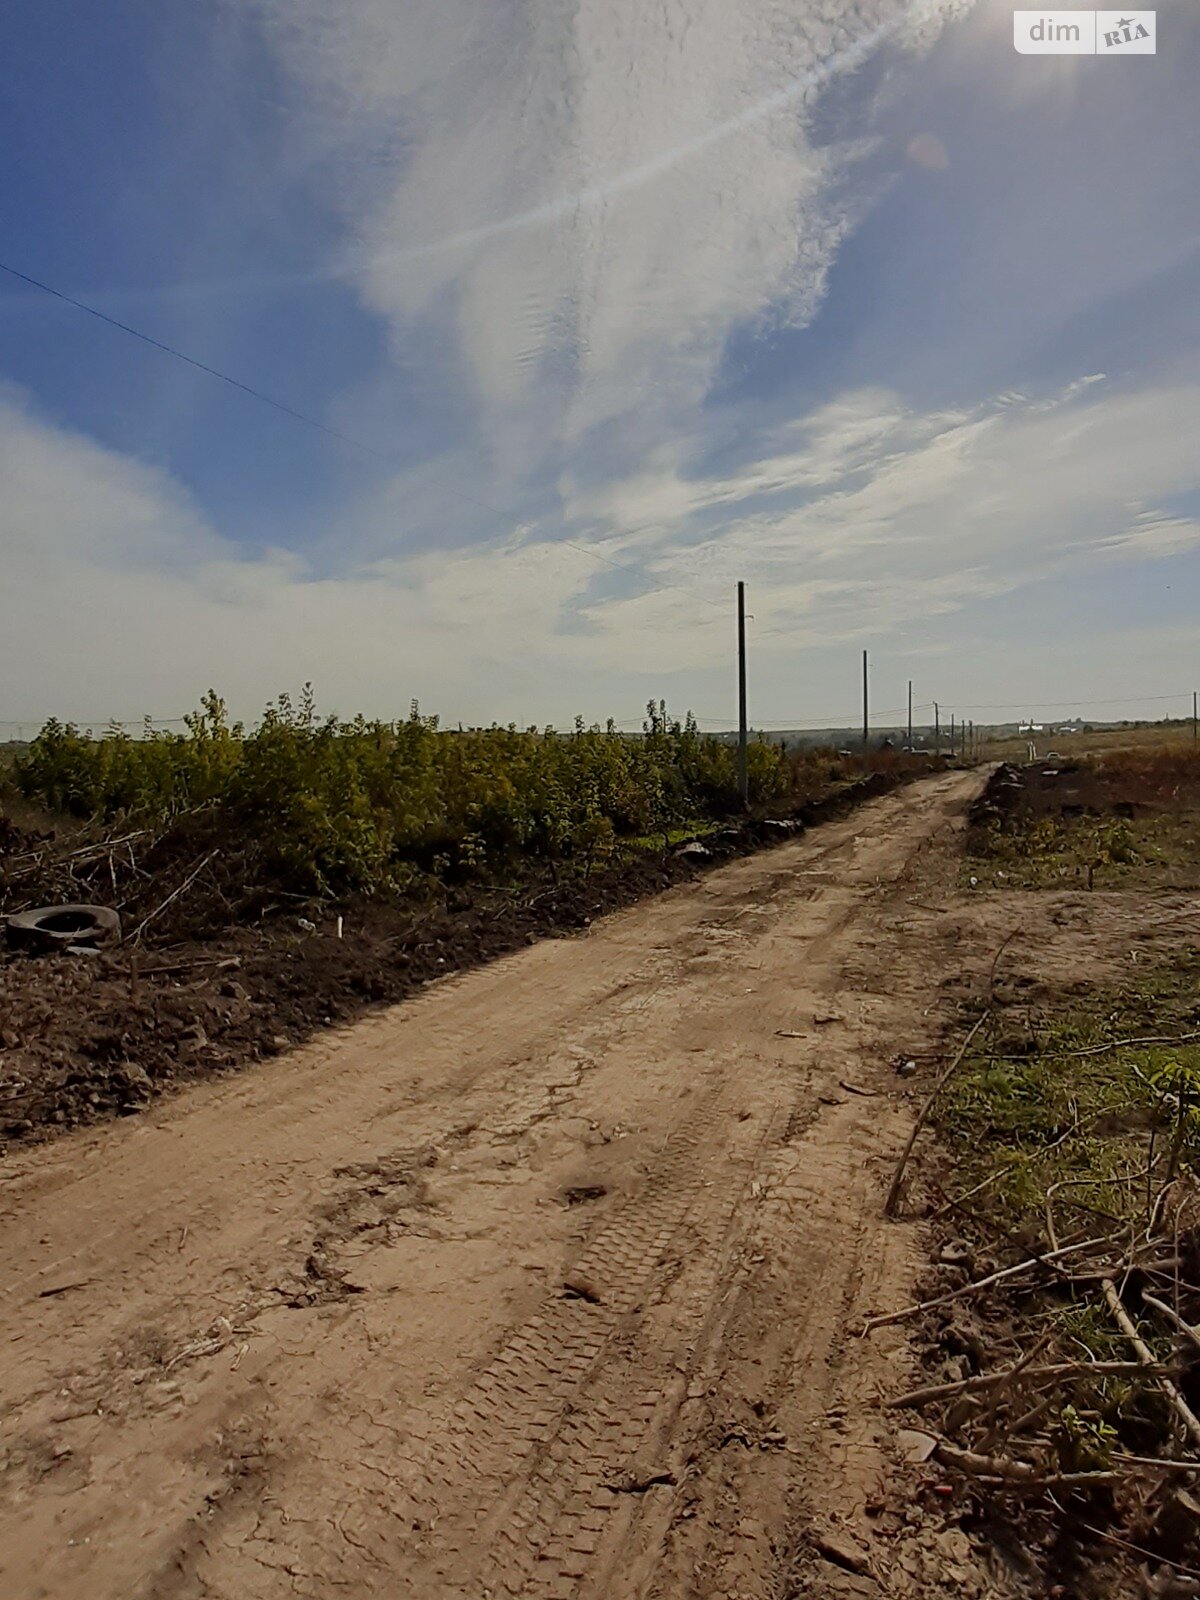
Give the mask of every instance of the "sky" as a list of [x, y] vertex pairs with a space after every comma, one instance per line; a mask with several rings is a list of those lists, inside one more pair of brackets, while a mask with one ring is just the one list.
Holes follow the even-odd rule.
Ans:
[[42, 1], [1, 13], [0, 322], [0, 739], [53, 715], [85, 724], [181, 717], [212, 686], [244, 717], [311, 680], [324, 711], [402, 717], [414, 699], [448, 723], [568, 724], [575, 715], [637, 727], [648, 698], [726, 728], [736, 711], [734, 586], [747, 584], [750, 720], [762, 728], [853, 722], [865, 648], [879, 719], [938, 700], [944, 717], [1184, 715], [1200, 679], [1200, 10], [1188, 0], [1159, 5], [1157, 55], [1121, 59], [1017, 54], [1010, 8], [985, 0], [354, 0]]

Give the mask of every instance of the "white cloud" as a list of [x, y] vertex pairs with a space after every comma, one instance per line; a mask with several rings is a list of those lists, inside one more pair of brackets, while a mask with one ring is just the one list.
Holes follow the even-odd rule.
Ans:
[[[728, 704], [733, 580], [749, 583], [759, 716], [799, 717], [860, 643], [901, 657], [929, 647], [929, 618], [971, 617], [978, 629], [996, 597], [1123, 563], [1147, 563], [1200, 547], [1200, 524], [1170, 503], [1200, 491], [1200, 475], [1190, 443], [1200, 426], [1200, 385], [1113, 392], [1099, 382], [1052, 396], [987, 404], [970, 413], [913, 413], [883, 390], [844, 395], [785, 432], [782, 452], [720, 478], [659, 476], [648, 489], [651, 529], [637, 532], [637, 497], [614, 501], [588, 531], [559, 542], [560, 529], [529, 526], [499, 543], [378, 559], [326, 577], [285, 551], [250, 560], [212, 529], [184, 491], [166, 475], [47, 422], [12, 394], [0, 401], [0, 552], [5, 574], [6, 625], [0, 641], [0, 679], [9, 691], [5, 717], [179, 715], [212, 683], [247, 715], [278, 689], [314, 680], [326, 705], [392, 716], [414, 696], [454, 720], [566, 721], [571, 715], [635, 717], [648, 695], [662, 692], [707, 714]], [[1022, 638], [1019, 673], [1033, 674], [1051, 641]], [[826, 650], [797, 691], [797, 650]], [[605, 566], [615, 552], [643, 581]], [[995, 699], [981, 682], [973, 698]]]
[[1176, 497], [1200, 491], [1200, 471], [1189, 442], [1200, 423], [1200, 386], [1181, 386], [1109, 393], [1097, 378], [1030, 400], [1008, 394], [968, 412], [912, 413], [884, 390], [844, 395], [794, 427], [799, 444], [718, 479], [664, 473], [624, 486], [586, 509], [607, 511], [623, 561], [642, 559], [647, 575], [674, 583], [696, 582], [715, 597], [741, 577], [750, 584], [761, 636], [784, 649], [799, 636], [811, 643], [904, 633], [918, 617], [947, 612], [1103, 561], [1156, 559], [1197, 547], [1200, 524], [1161, 509]]
[[529, 470], [551, 443], [571, 443], [602, 423], [630, 429], [640, 447], [670, 417], [703, 399], [731, 328], [767, 314], [798, 324], [810, 319], [821, 299], [829, 266], [853, 218], [842, 181], [865, 145], [815, 145], [805, 116], [819, 89], [857, 66], [887, 39], [926, 48], [944, 18], [970, 8], [967, 0], [662, 0], [573, 0], [552, 7], [535, 0], [347, 0], [333, 17], [322, 0], [246, 0], [304, 90], [308, 138], [337, 142], [351, 126], [359, 135], [344, 166], [358, 278], [365, 296], [401, 336], [413, 318], [451, 317], [482, 404], [481, 427], [503, 477]]

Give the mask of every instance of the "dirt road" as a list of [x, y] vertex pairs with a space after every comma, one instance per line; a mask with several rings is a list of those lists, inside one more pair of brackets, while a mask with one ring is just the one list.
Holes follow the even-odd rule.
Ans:
[[911, 931], [922, 885], [945, 880], [975, 775], [947, 774], [869, 803], [849, 818], [607, 919], [579, 938], [541, 943], [235, 1079], [200, 1087], [140, 1118], [16, 1155], [0, 1170], [0, 1387], [6, 1466], [0, 1485], [0, 1592], [9, 1600], [265, 1600], [283, 1596], [739, 1596], [856, 1594], [854, 1523], [888, 1471], [887, 1434], [863, 1398], [903, 1369], [903, 1335], [849, 1338], [855, 1317], [904, 1302], [916, 1266], [912, 1231], [879, 1222], [880, 1197], [910, 1116], [891, 1058], [929, 1050], [948, 1018], [937, 991], [955, 952]]

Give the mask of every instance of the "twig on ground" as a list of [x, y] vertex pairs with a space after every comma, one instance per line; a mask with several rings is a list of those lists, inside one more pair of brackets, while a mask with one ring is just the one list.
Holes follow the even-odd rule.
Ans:
[[1057, 1251], [1047, 1252], [1030, 1258], [929, 1300], [912, 1304], [898, 1311], [869, 1318], [862, 1329], [864, 1336], [878, 1327], [892, 1324], [974, 1293], [1040, 1265], [1050, 1265], [1073, 1253], [1108, 1242], [1105, 1238], [1097, 1237], [1062, 1247]]
[[140, 968], [140, 976], [147, 977], [173, 974], [181, 971], [210, 967], [220, 969], [238, 968], [241, 964], [241, 956], [197, 958], [156, 966]]
[[1056, 1185], [1050, 1185], [1047, 1189], [1044, 1196], [1044, 1210], [1047, 1229], [1047, 1235], [1052, 1248], [1056, 1250], [1060, 1247], [1054, 1221], [1052, 1197]]
[[1054, 1487], [1085, 1487], [1102, 1485], [1116, 1481], [1120, 1474], [1109, 1470], [1088, 1471], [1069, 1473], [1048, 1473], [1027, 1463], [1004, 1457], [982, 1455], [960, 1449], [940, 1440], [934, 1453], [943, 1464], [954, 1467], [970, 1475], [998, 1483], [1014, 1484], [1033, 1489], [1044, 1489]]
[[1200, 1473], [1200, 1461], [1166, 1457], [1150, 1457], [1119, 1451], [1112, 1451], [1112, 1459], [1135, 1465], [1145, 1466], [1167, 1471], [1185, 1472], [1193, 1474]]
[[1043, 1396], [1031, 1407], [1018, 1417], [1001, 1425], [994, 1425], [978, 1443], [981, 1453], [988, 1453], [998, 1441], [1020, 1437], [1029, 1433], [1055, 1405], [1056, 1397], [1053, 1392]]
[[[1145, 1343], [1121, 1301], [1112, 1278], [1106, 1278], [1102, 1284], [1105, 1300], [1114, 1319], [1133, 1347], [1141, 1363], [1148, 1368], [1156, 1364], [1153, 1354]], [[1200, 1448], [1200, 1422], [1170, 1379], [1162, 1375], [1158, 1380], [1162, 1392], [1194, 1445]]]
[[1042, 1054], [1056, 1059], [1088, 1057], [1118, 1049], [1180, 1044], [1200, 1038], [1200, 1030], [1194, 1030], [1177, 1036], [1150, 1036], [1119, 1039], [1093, 1046], [1069, 1050], [1045, 1050]]
[[1107, 1531], [1086, 1523], [1079, 1523], [1083, 1529], [1105, 1542], [1135, 1554], [1153, 1563], [1164, 1565], [1183, 1576], [1200, 1579], [1200, 1570], [1179, 1563], [1157, 1554]]
[[962, 1206], [964, 1202], [978, 1194], [1011, 1170], [1015, 1163], [1011, 1162], [1005, 1166], [997, 1167], [980, 1182], [959, 1194], [946, 1200], [943, 1205], [928, 1214], [928, 1220], [938, 1220], [949, 1211]]
[[[1038, 1382], [1062, 1376], [1127, 1374], [1147, 1371], [1141, 1361], [1113, 1361], [1103, 1362], [1069, 1361], [1050, 1364], [1042, 1367], [1026, 1366], [1019, 1362], [995, 1372], [975, 1375], [969, 1378], [914, 1390], [886, 1401], [885, 1409], [916, 1409], [943, 1399], [1005, 1385], [1018, 1376], [1029, 1382]], [[1164, 1369], [1157, 1365], [1155, 1370], [1161, 1373]]]
[[989, 975], [988, 986], [989, 1007], [994, 1000], [996, 976], [1000, 960], [1009, 944], [1015, 939], [1021, 930], [1019, 926], [1011, 930], [1002, 942], [994, 956]]
[[937, 1079], [931, 1092], [917, 1118], [897, 1165], [884, 1206], [884, 1215], [890, 1219], [895, 1215], [904, 1174], [916, 1140], [928, 1119], [940, 1094], [965, 1056], [970, 1045], [990, 1014], [990, 1009], [981, 1013], [963, 1041], [953, 1058]]
[[1150, 1294], [1143, 1289], [1141, 1298], [1144, 1304], [1159, 1312], [1175, 1329], [1186, 1337], [1195, 1348], [1200, 1349], [1200, 1329], [1187, 1322], [1165, 1302]]

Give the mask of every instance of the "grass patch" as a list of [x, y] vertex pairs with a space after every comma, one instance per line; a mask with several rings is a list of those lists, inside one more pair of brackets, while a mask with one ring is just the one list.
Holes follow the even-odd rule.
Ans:
[[[1080, 1527], [1101, 1527], [1166, 1563], [1196, 1563], [1200, 1523], [1187, 1496], [1200, 1480], [1171, 1476], [1153, 1463], [1200, 1456], [1163, 1389], [1159, 1370], [1145, 1371], [1105, 1292], [1106, 1279], [1146, 1345], [1193, 1411], [1200, 1409], [1200, 1357], [1150, 1301], [1158, 1298], [1194, 1327], [1200, 1320], [1200, 1041], [1200, 966], [1200, 953], [1184, 949], [1168, 962], [1140, 967], [1125, 981], [1092, 988], [1084, 984], [1037, 1002], [994, 1000], [991, 1018], [938, 1104], [934, 1120], [954, 1164], [930, 1206], [946, 1232], [935, 1307], [926, 1312], [931, 1375], [956, 1392], [917, 1405], [922, 1421], [945, 1441], [944, 1465], [958, 1470], [974, 1517], [1035, 1551], [1051, 1590], [1088, 1597], [1133, 1592], [1111, 1586], [1109, 1570], [1084, 1577], [1100, 1552]], [[1022, 1261], [1028, 1268], [1006, 1281], [974, 1292], [969, 1284]]]
[[998, 1017], [988, 1041], [966, 1060], [944, 1097], [937, 1119], [956, 1157], [961, 1188], [986, 1184], [974, 1208], [987, 1229], [1021, 1236], [1046, 1235], [1048, 1211], [1059, 1238], [1088, 1226], [1128, 1226], [1145, 1215], [1151, 1146], [1162, 1150], [1180, 1137], [1177, 1165], [1196, 1159], [1200, 1092], [1200, 1038], [1175, 1044], [1122, 1045], [1120, 1040], [1178, 1037], [1200, 1029], [1200, 955], [1189, 950], [1169, 964], [1145, 970], [1132, 982], [1069, 998], [1049, 1013], [1012, 1008]]
[[[1023, 889], [1096, 887], [1116, 887], [1131, 883], [1146, 884], [1172, 865], [1171, 854], [1164, 849], [1163, 818], [1128, 821], [1123, 819], [1042, 817], [991, 824], [973, 843], [972, 856], [964, 870], [969, 878], [994, 886]], [[1195, 837], [1189, 837], [1188, 866], [1195, 860]]]

